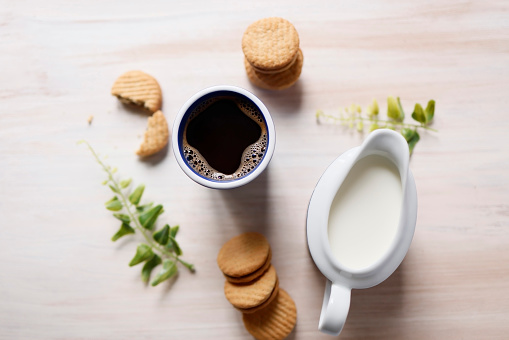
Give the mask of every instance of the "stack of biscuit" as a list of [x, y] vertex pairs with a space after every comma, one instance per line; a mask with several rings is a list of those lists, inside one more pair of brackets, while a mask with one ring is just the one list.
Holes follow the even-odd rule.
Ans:
[[285, 89], [293, 85], [298, 79], [301, 73], [303, 62], [303, 55], [299, 45], [299, 36], [294, 26], [288, 21], [282, 18], [274, 17], [259, 20], [250, 25], [246, 30], [243, 36], [242, 43], [242, 47], [245, 57], [244, 61], [246, 72], [250, 81], [255, 85], [262, 88], [272, 90], [280, 90]]
[[271, 264], [272, 254], [270, 246], [267, 240], [261, 233], [249, 232], [236, 236], [225, 243], [219, 252], [217, 262], [226, 279], [224, 289], [226, 298], [235, 308], [243, 313], [243, 321], [246, 329], [258, 340], [271, 339], [283, 339], [290, 334], [296, 324], [296, 307], [294, 302], [287, 292], [279, 287], [279, 282], [275, 268]]

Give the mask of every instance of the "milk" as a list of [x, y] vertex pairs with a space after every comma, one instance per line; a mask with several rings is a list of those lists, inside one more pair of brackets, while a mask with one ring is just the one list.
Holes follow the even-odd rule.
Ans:
[[352, 168], [336, 194], [329, 212], [328, 230], [329, 242], [334, 257], [345, 267], [358, 270], [363, 269], [373, 264], [385, 254], [390, 247], [397, 233], [400, 216], [403, 195], [400, 175], [395, 165], [385, 157], [374, 155], [370, 155], [357, 162]]

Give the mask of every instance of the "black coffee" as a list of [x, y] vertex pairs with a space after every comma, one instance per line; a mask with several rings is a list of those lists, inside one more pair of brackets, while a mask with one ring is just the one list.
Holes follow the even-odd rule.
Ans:
[[229, 180], [242, 177], [252, 171], [259, 163], [264, 156], [267, 144], [267, 136], [265, 124], [259, 109], [251, 102], [245, 98], [234, 96], [225, 96], [208, 99], [196, 107], [191, 114], [186, 126], [184, 134], [184, 156], [188, 164], [201, 175], [216, 180]]

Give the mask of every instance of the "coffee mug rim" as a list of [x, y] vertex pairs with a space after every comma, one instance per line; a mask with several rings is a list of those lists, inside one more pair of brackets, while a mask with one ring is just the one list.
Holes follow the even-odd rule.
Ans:
[[[250, 182], [263, 172], [268, 165], [273, 155], [275, 147], [275, 129], [273, 121], [267, 108], [255, 95], [247, 90], [237, 86], [231, 85], [216, 85], [200, 90], [188, 99], [181, 107], [175, 119], [172, 130], [172, 144], [173, 152], [178, 164], [187, 176], [199, 184], [214, 189], [229, 189], [242, 186]], [[205, 96], [214, 93], [223, 91], [236, 93], [246, 97], [254, 103], [260, 111], [264, 119], [267, 131], [267, 143], [265, 155], [262, 160], [253, 171], [241, 178], [227, 181], [220, 181], [209, 179], [198, 174], [185, 162], [180, 151], [181, 145], [179, 135], [183, 120], [191, 106]]]

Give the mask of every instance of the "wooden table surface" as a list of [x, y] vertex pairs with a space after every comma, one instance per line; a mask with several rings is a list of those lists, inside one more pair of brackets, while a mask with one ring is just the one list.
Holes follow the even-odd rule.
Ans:
[[[226, 240], [244, 231], [261, 231], [270, 242], [281, 286], [291, 294], [298, 308], [298, 323], [290, 339], [328, 339], [317, 328], [325, 282], [308, 255], [305, 233], [306, 208], [314, 187], [326, 167], [342, 152], [361, 143], [365, 136], [340, 126], [317, 124], [314, 115], [316, 108], [332, 114], [353, 102], [366, 106], [375, 97], [386, 112], [385, 97], [400, 96], [408, 117], [415, 103], [436, 99], [435, 132], [423, 133], [410, 162], [418, 188], [419, 208], [416, 231], [410, 251], [400, 267], [389, 279], [374, 288], [353, 291], [350, 314], [340, 339], [507, 339], [509, 332], [509, 46], [509, 4], [505, 1], [316, 1], [308, 2], [280, 1], [233, 2], [225, 1], [89, 1], [72, 4], [66, 1], [4, 1], [0, 6], [0, 339], [249, 339], [239, 313], [224, 299], [222, 276], [216, 264], [217, 252]], [[201, 187], [186, 177], [177, 164], [171, 149], [142, 162], [134, 154], [146, 127], [146, 117], [121, 105], [109, 92], [115, 77], [130, 69], [141, 69], [158, 78], [164, 95], [163, 111], [171, 125], [181, 105], [198, 90], [217, 84], [237, 85], [255, 93], [271, 111], [277, 130], [276, 152], [267, 171], [253, 183], [235, 191], [217, 191]], [[177, 279], [154, 288], [143, 284], [138, 269], [127, 266], [142, 236], [127, 237], [114, 243], [109, 240], [119, 225], [102, 205], [112, 194], [101, 183], [105, 176], [86, 148], [75, 143], [85, 138], [123, 174], [146, 186], [145, 198], [164, 203], [166, 211], [160, 221], [182, 226], [178, 236], [186, 259], [197, 266], [195, 275], [181, 269]], [[294, 87], [280, 93], [253, 88], [246, 78], [240, 41], [245, 28], [256, 19], [279, 15], [291, 21], [298, 30], [305, 59], [301, 78]]]

